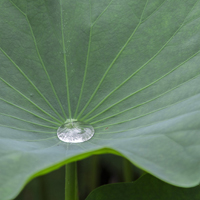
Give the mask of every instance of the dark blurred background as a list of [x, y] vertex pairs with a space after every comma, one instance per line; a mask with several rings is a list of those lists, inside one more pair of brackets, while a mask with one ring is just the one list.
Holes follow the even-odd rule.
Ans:
[[[95, 155], [80, 161], [78, 161], [78, 176], [79, 196], [79, 200], [84, 200], [93, 189], [102, 185], [111, 183], [122, 182], [128, 182], [137, 180], [143, 172], [137, 168], [124, 158], [115, 155], [109, 154], [103, 155]], [[15, 200], [65, 200], [64, 194], [65, 182], [65, 166], [61, 167], [61, 168], [43, 176], [38, 177], [29, 182], [23, 190], [18, 196]]]

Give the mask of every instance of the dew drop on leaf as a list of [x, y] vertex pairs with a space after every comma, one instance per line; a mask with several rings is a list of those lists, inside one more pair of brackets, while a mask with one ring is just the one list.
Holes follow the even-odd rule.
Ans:
[[72, 122], [67, 122], [63, 124], [63, 125], [59, 127], [57, 131], [57, 135], [60, 140], [64, 142], [71, 143], [79, 143], [84, 142], [92, 138], [94, 134], [94, 128], [89, 124], [83, 122], [75, 121], [70, 121]]

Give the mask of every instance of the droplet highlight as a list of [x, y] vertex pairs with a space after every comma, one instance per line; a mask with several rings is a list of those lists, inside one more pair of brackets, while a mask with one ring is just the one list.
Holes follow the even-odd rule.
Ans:
[[64, 142], [71, 143], [79, 143], [87, 141], [93, 137], [94, 133], [94, 129], [90, 124], [82, 122], [76, 121], [70, 121], [72, 122], [67, 122], [63, 124], [63, 125], [59, 127], [57, 131], [57, 135], [60, 140]]

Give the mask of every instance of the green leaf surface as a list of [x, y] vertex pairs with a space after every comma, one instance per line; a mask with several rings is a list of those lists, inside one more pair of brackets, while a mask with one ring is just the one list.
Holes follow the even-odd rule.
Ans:
[[[2, 200], [10, 199], [17, 195], [24, 185], [35, 176], [49, 172], [69, 162], [87, 157], [93, 154], [110, 153], [124, 156], [137, 166], [147, 171], [157, 177], [171, 184], [184, 187], [196, 186], [200, 180], [200, 67], [200, 1], [195, 0], [75, 0], [0, 0], [0, 156], [0, 192]], [[69, 118], [73, 118], [92, 124], [96, 130], [93, 138], [87, 142], [76, 144], [69, 144], [59, 141], [56, 135], [57, 128]]]
[[200, 198], [200, 187], [198, 186], [191, 188], [182, 188], [170, 185], [157, 179], [154, 177], [148, 174], [146, 174], [138, 180], [134, 182], [130, 183], [122, 183], [110, 184], [102, 186], [96, 189], [90, 193], [86, 200], [141, 200], [168, 200], [172, 199], [181, 200], [199, 200]]

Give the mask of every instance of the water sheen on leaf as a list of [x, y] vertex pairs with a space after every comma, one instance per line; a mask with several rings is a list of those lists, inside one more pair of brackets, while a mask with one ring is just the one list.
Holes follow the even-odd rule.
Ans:
[[[78, 0], [74, 1], [64, 0], [1, 0], [0, 5], [0, 154], [0, 193], [3, 200], [11, 199], [16, 196], [25, 184], [34, 177], [51, 171], [71, 161], [78, 160], [96, 153], [113, 153], [124, 156], [137, 166], [167, 182], [178, 186], [189, 187], [197, 185], [200, 181], [200, 86], [200, 0], [100, 0]], [[68, 119], [75, 119], [92, 125], [96, 131], [93, 138], [86, 142], [75, 144], [68, 144], [61, 141], [57, 138], [57, 129]]]

